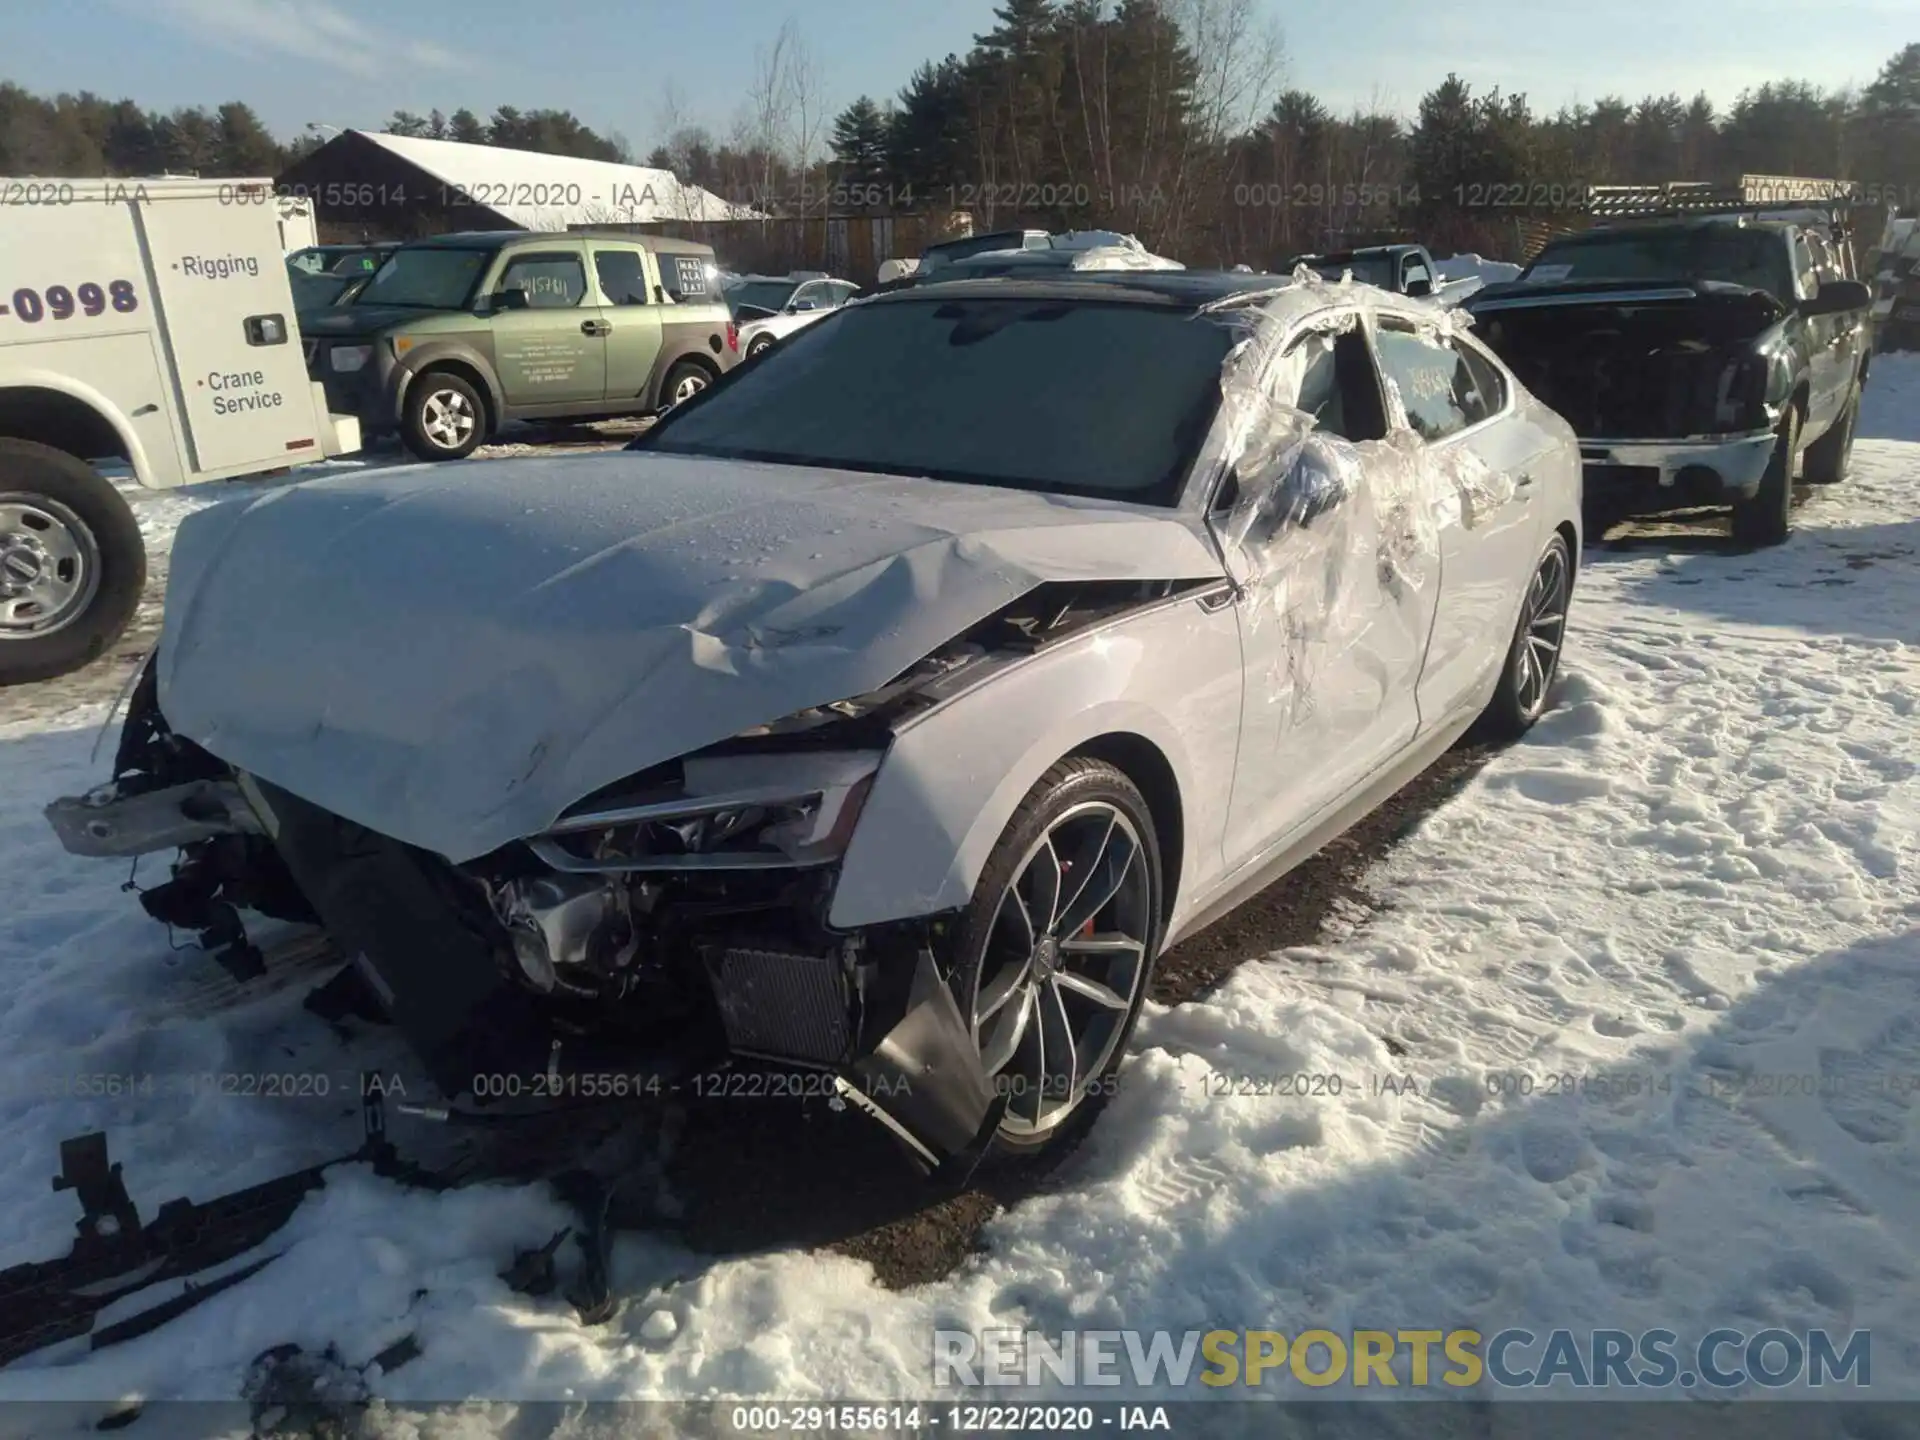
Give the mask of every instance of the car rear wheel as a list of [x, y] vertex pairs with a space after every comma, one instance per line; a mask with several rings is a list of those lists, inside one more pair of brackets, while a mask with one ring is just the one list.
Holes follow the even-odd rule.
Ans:
[[473, 386], [460, 376], [444, 371], [430, 371], [414, 380], [407, 393], [403, 434], [408, 450], [424, 461], [464, 459], [485, 439], [487, 410]]
[[1856, 382], [1840, 412], [1827, 432], [1807, 449], [1804, 457], [1802, 478], [1809, 484], [1837, 484], [1847, 479], [1861, 400], [1861, 386]]
[[705, 367], [697, 361], [681, 360], [670, 369], [662, 383], [661, 405], [663, 409], [684, 403], [708, 387], [714, 377]]
[[1783, 543], [1790, 535], [1792, 478], [1800, 431], [1800, 415], [1791, 405], [1778, 428], [1775, 448], [1758, 490], [1751, 499], [1736, 501], [1732, 510], [1732, 533], [1735, 541], [1754, 546], [1771, 546]]
[[991, 853], [959, 926], [951, 984], [996, 1092], [1008, 1104], [989, 1156], [1008, 1161], [1064, 1152], [1083, 1135], [1109, 1096], [1148, 985], [1162, 932], [1162, 868], [1150, 810], [1138, 789], [1117, 767], [1077, 757], [1055, 764], [1029, 792]]
[[24, 440], [0, 439], [0, 685], [46, 680], [76, 671], [101, 655], [122, 634], [133, 617], [147, 580], [144, 544], [131, 509], [112, 485], [83, 461], [52, 447]]
[[1497, 688], [1478, 725], [1481, 735], [1490, 740], [1511, 741], [1525, 734], [1545, 711], [1558, 671], [1571, 595], [1572, 561], [1566, 539], [1556, 532], [1539, 562], [1522, 599], [1521, 611]]

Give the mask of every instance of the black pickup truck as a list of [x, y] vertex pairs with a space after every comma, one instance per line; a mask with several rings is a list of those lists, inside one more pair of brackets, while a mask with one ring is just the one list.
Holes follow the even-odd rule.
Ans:
[[1791, 483], [1797, 461], [1811, 484], [1844, 480], [1871, 353], [1869, 288], [1854, 278], [1850, 240], [1840, 213], [1800, 209], [1788, 216], [1754, 213], [1685, 216], [1655, 223], [1610, 226], [1553, 239], [1515, 281], [1487, 286], [1462, 302], [1477, 331], [1533, 392], [1567, 420], [1580, 439], [1591, 534], [1628, 515], [1730, 503], [1734, 538], [1752, 545], [1780, 544], [1790, 531]]
[[1417, 244], [1393, 244], [1294, 256], [1281, 269], [1288, 274], [1302, 265], [1328, 279], [1337, 281], [1344, 272], [1351, 271], [1355, 280], [1397, 293], [1420, 297], [1433, 295], [1439, 284], [1435, 262], [1425, 247]]

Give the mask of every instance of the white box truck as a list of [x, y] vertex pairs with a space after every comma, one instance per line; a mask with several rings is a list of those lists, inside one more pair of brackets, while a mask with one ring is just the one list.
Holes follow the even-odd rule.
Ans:
[[132, 510], [98, 466], [128, 469], [141, 486], [159, 489], [265, 473], [359, 449], [358, 421], [329, 414], [321, 387], [308, 379], [283, 253], [279, 214], [270, 180], [0, 180], [0, 685], [47, 679], [79, 668], [105, 652], [130, 622], [146, 581], [145, 552]]

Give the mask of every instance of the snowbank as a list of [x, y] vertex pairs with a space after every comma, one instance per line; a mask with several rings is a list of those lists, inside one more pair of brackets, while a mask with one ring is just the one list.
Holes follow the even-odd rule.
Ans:
[[1502, 283], [1517, 278], [1524, 267], [1514, 263], [1487, 260], [1477, 254], [1469, 253], [1436, 260], [1436, 268], [1439, 278], [1445, 281], [1456, 281], [1471, 278], [1480, 280], [1484, 284]]

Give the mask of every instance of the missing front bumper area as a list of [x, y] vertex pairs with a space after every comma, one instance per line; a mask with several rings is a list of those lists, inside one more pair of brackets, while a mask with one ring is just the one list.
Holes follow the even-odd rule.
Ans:
[[[632, 943], [638, 958], [597, 996], [537, 992], [525, 983], [526, 966], [476, 880], [436, 858], [352, 824], [272, 786], [256, 783], [280, 853], [338, 946], [363, 969], [384, 1007], [446, 1096], [480, 1098], [474, 1077], [522, 1076], [525, 1094], [566, 1093], [565, 1075], [694, 1068], [747, 1058], [835, 1075], [859, 1092], [858, 1109], [882, 1113], [922, 1169], [970, 1170], [999, 1120], [992, 1087], [930, 950], [907, 932], [791, 943], [804, 929], [772, 904], [743, 914], [754, 880], [732, 905], [701, 897], [678, 922], [657, 894], [626, 911], [658, 927]], [[795, 937], [776, 938], [784, 919]]]

